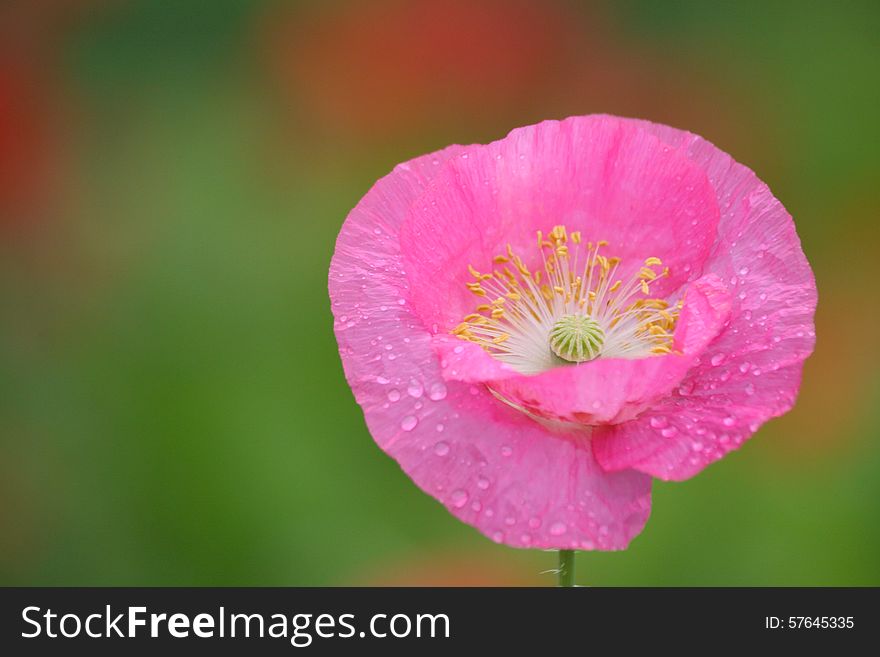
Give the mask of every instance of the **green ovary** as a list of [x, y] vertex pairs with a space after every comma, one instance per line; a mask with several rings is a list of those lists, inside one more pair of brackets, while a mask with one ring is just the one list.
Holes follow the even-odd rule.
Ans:
[[605, 333], [599, 324], [591, 316], [584, 314], [568, 314], [560, 317], [554, 324], [549, 335], [550, 349], [560, 358], [568, 362], [579, 363], [591, 360], [598, 356], [605, 338]]

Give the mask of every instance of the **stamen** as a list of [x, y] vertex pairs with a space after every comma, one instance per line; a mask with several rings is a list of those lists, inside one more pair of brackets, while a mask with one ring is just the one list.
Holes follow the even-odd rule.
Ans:
[[627, 282], [616, 276], [622, 260], [599, 252], [609, 244], [605, 240], [584, 243], [580, 231], [568, 232], [565, 226], [557, 225], [546, 234], [537, 231], [536, 245], [540, 255], [540, 267], [532, 271], [508, 244], [505, 253], [494, 256], [492, 264], [500, 266], [489, 273], [482, 273], [472, 266], [467, 267], [474, 280], [466, 284], [471, 293], [492, 302], [483, 301], [451, 332], [459, 338], [477, 343], [493, 356], [524, 373], [535, 373], [560, 365], [560, 361], [579, 363], [598, 358], [640, 358], [670, 353], [681, 301], [672, 306], [664, 299], [650, 298], [650, 285], [670, 273], [658, 257], [648, 257]]

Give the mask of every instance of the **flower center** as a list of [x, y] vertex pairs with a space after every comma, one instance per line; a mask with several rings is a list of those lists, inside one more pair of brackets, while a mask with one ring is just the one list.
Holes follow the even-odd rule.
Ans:
[[620, 276], [623, 270], [621, 258], [608, 257], [601, 252], [608, 242], [583, 243], [580, 232], [568, 233], [564, 226], [555, 226], [546, 237], [537, 231], [537, 250], [540, 254], [542, 266], [533, 272], [508, 244], [505, 254], [495, 255], [493, 272], [482, 273], [469, 266], [473, 281], [465, 284], [482, 302], [451, 332], [459, 338], [477, 343], [494, 357], [527, 374], [537, 373], [565, 363], [580, 363], [598, 358], [639, 358], [670, 353], [681, 301], [673, 305], [664, 299], [650, 297], [650, 285], [669, 273], [659, 258], [649, 257], [629, 276]]
[[597, 357], [604, 341], [605, 335], [603, 330], [596, 320], [586, 314], [565, 314], [554, 323], [549, 335], [550, 349], [560, 358], [569, 362], [580, 363]]

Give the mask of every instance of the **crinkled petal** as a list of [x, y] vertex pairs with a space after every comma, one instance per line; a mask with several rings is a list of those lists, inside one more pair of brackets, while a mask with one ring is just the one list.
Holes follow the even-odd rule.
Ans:
[[728, 325], [710, 344], [674, 394], [632, 422], [600, 430], [594, 437], [594, 452], [603, 467], [613, 470], [633, 467], [663, 479], [687, 479], [749, 438], [765, 420], [784, 414], [793, 405], [799, 386], [803, 361], [813, 350], [815, 340], [814, 317], [817, 294], [812, 272], [803, 253], [790, 215], [754, 173], [697, 135], [645, 122], [641, 124], [706, 171], [715, 186], [721, 213], [719, 237], [705, 268], [723, 280], [730, 290], [733, 304]]
[[474, 309], [475, 301], [464, 285], [471, 280], [468, 265], [482, 272], [493, 269], [493, 257], [510, 245], [535, 269], [542, 261], [534, 239], [537, 229], [547, 233], [554, 225], [563, 224], [571, 231], [582, 231], [584, 241], [608, 240], [607, 253], [622, 258], [620, 274], [623, 278], [640, 267], [646, 257], [659, 257], [670, 268], [670, 276], [652, 283], [654, 295], [662, 297], [698, 276], [714, 242], [719, 215], [715, 193], [703, 169], [631, 120], [600, 115], [545, 122], [512, 131], [506, 138], [489, 144], [466, 147], [449, 160], [412, 207], [401, 229], [401, 245], [416, 312], [428, 326], [436, 323], [443, 331], [449, 331]]
[[[676, 388], [708, 344], [721, 330], [730, 313], [730, 297], [723, 283], [714, 274], [690, 283], [685, 296], [685, 302], [675, 333], [674, 354], [637, 359], [599, 359], [573, 366], [561, 366], [533, 376], [516, 375], [486, 382], [490, 388], [516, 407], [521, 407], [534, 417], [575, 425], [593, 425], [616, 424], [633, 419], [652, 405], [666, 397]], [[458, 361], [452, 360], [450, 367], [455, 367]], [[452, 377], [452, 369], [446, 375]]]
[[447, 506], [451, 512], [491, 538], [515, 547], [622, 549], [642, 529], [650, 511], [650, 477], [633, 471], [608, 473], [598, 467], [588, 443], [562, 439], [494, 399], [484, 387], [442, 377], [440, 358], [431, 342], [438, 330], [413, 313], [411, 281], [407, 277], [397, 238], [402, 220], [445, 160], [463, 151], [458, 146], [402, 164], [377, 183], [348, 217], [340, 233], [331, 266], [329, 284], [335, 328], [346, 377], [364, 411], [369, 430], [380, 447], [394, 457], [419, 486]]

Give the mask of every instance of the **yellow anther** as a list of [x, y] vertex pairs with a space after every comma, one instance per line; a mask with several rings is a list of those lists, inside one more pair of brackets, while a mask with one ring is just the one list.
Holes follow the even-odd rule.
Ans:
[[[533, 358], [529, 343], [542, 334], [548, 321], [556, 322], [563, 316], [584, 316], [595, 320], [607, 338], [601, 352], [609, 357], [643, 357], [647, 355], [671, 353], [675, 326], [683, 301], [679, 300], [674, 306], [662, 299], [651, 299], [649, 283], [670, 273], [658, 257], [647, 257], [628, 280], [612, 278], [622, 260], [617, 256], [600, 254], [600, 249], [610, 243], [605, 240], [584, 243], [582, 231], [568, 231], [564, 225], [555, 225], [549, 232], [535, 231], [538, 253], [525, 258], [516, 254], [510, 244], [492, 258], [492, 273], [482, 273], [472, 265], [466, 266], [473, 281], [464, 284], [476, 296], [487, 297], [451, 332], [458, 337], [478, 344], [495, 356], [515, 365]], [[526, 263], [540, 262], [533, 272]]]

